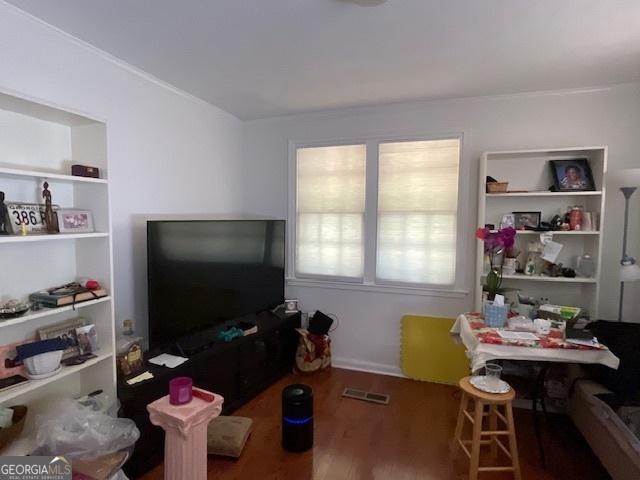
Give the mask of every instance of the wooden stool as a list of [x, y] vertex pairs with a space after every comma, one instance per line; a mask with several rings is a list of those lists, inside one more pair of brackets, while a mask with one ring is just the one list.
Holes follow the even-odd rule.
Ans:
[[[477, 480], [479, 472], [512, 471], [516, 480], [521, 479], [512, 408], [512, 401], [516, 395], [512, 387], [509, 392], [502, 394], [493, 394], [484, 392], [473, 387], [469, 381], [471, 377], [464, 377], [459, 382], [462, 396], [454, 439], [454, 449], [459, 445], [470, 459], [469, 480]], [[489, 445], [492, 458], [496, 460], [499, 447], [511, 461], [511, 466], [495, 466], [479, 467], [481, 445]], [[465, 420], [469, 420], [473, 427], [472, 440], [462, 440], [462, 434]], [[508, 437], [509, 449], [499, 440], [500, 435]], [[489, 418], [489, 430], [483, 430], [483, 420], [485, 416]], [[470, 399], [474, 401], [473, 415], [467, 410]], [[506, 429], [498, 430], [498, 420], [502, 421]], [[504, 414], [499, 411], [500, 406], [504, 406]], [[466, 445], [471, 444], [471, 451]], [[485, 406], [489, 408], [485, 414]], [[490, 437], [485, 440], [481, 437]]]

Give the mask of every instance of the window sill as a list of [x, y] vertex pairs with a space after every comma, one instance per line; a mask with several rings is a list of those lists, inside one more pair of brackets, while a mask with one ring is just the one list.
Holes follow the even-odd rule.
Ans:
[[309, 288], [318, 288], [348, 291], [359, 291], [377, 293], [404, 295], [412, 295], [428, 297], [464, 298], [469, 295], [469, 291], [463, 290], [429, 288], [391, 285], [383, 285], [367, 283], [350, 283], [346, 282], [296, 278], [292, 277], [287, 277], [286, 282], [287, 286], [291, 286]]

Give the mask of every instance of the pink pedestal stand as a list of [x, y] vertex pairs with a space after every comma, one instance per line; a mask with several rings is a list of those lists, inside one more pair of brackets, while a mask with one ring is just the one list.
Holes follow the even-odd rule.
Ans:
[[212, 419], [220, 415], [224, 398], [216, 394], [214, 402], [207, 402], [199, 398], [195, 397], [187, 404], [177, 406], [169, 404], [169, 394], [151, 403], [147, 406], [150, 416], [150, 421], [155, 425], [162, 427], [165, 431], [165, 443], [164, 476], [165, 480], [207, 480], [207, 426]]

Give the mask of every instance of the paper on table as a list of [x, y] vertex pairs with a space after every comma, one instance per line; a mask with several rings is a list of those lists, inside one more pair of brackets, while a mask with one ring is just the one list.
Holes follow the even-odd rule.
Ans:
[[148, 360], [151, 363], [156, 365], [165, 366], [169, 368], [174, 368], [180, 365], [188, 360], [188, 358], [173, 355], [164, 353], [159, 355]]
[[596, 337], [593, 337], [595, 338], [589, 340], [587, 339], [565, 339], [566, 344], [567, 343], [584, 346], [593, 347], [598, 347], [599, 343]]
[[538, 337], [532, 333], [528, 332], [520, 332], [510, 331], [498, 330], [497, 332], [500, 337], [507, 340], [538, 340]]
[[143, 373], [126, 381], [127, 384], [132, 385], [148, 379], [154, 378], [153, 374], [148, 371], [147, 371]]

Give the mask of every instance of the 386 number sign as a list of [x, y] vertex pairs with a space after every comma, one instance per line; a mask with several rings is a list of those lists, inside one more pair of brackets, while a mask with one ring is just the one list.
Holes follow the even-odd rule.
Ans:
[[44, 221], [44, 205], [24, 203], [11, 203], [7, 202], [6, 205], [8, 209], [11, 220], [11, 227], [14, 234], [20, 234], [20, 225], [25, 224], [27, 227], [28, 233], [46, 233], [47, 231]]

